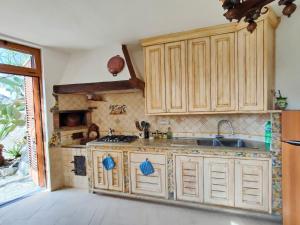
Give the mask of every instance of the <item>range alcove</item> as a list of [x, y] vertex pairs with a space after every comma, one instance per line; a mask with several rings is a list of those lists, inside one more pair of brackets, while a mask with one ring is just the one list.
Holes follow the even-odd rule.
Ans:
[[88, 127], [91, 123], [91, 111], [89, 110], [68, 110], [64, 111], [59, 111], [53, 112], [54, 120], [54, 128], [57, 129], [71, 129], [81, 127]]

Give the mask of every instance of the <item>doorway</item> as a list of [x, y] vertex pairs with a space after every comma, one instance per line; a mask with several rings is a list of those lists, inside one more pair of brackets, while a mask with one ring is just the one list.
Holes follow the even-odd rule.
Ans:
[[23, 197], [45, 186], [45, 165], [42, 123], [41, 92], [41, 65], [40, 50], [22, 45], [0, 40], [0, 136], [0, 205]]

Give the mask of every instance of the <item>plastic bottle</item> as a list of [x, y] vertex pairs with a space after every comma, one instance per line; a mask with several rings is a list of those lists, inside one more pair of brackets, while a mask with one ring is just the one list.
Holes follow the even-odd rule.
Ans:
[[167, 139], [172, 139], [173, 135], [171, 128], [172, 127], [168, 127], [167, 134]]
[[271, 147], [272, 139], [272, 125], [271, 121], [267, 121], [265, 124], [264, 130], [265, 132], [265, 146], [267, 151], [270, 151]]

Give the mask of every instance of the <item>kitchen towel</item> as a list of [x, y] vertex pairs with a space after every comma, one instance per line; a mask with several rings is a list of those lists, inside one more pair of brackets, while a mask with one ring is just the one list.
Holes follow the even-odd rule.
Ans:
[[106, 170], [111, 170], [115, 167], [115, 163], [112, 157], [111, 156], [107, 156], [107, 157], [103, 159], [102, 163]]
[[146, 161], [142, 162], [140, 165], [140, 169], [143, 175], [147, 176], [152, 174], [154, 173], [154, 169], [152, 164], [147, 158]]

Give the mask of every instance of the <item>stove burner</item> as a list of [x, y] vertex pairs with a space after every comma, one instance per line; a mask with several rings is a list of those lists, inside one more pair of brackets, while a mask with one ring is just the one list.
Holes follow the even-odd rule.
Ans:
[[110, 136], [105, 136], [101, 138], [100, 138], [96, 141], [103, 142], [112, 142], [116, 143], [121, 142], [129, 143], [134, 141], [138, 138], [137, 136], [133, 136], [119, 135], [112, 135]]

